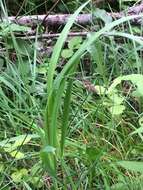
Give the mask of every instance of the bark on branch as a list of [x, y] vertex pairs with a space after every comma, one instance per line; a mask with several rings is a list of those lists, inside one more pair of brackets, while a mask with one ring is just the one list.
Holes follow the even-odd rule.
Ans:
[[[35, 24], [39, 23], [43, 23], [42, 22], [46, 15], [34, 15], [30, 16], [24, 16], [17, 18], [16, 18], [13, 16], [8, 18], [9, 21], [23, 25], [32, 26]], [[68, 19], [69, 19], [70, 15], [71, 14], [62, 14], [58, 15], [49, 15], [45, 20], [44, 26], [57, 26], [66, 24]], [[112, 13], [106, 13], [109, 15], [113, 18], [116, 19], [118, 19], [126, 15], [132, 15], [136, 14], [137, 15], [141, 13], [143, 13], [143, 1], [141, 4], [131, 7], [126, 11], [122, 12]], [[90, 14], [80, 14], [76, 19], [76, 23], [80, 25], [86, 25], [91, 23], [92, 19], [92, 15]], [[142, 20], [143, 19], [137, 19], [133, 21], [136, 24], [140, 24]]]

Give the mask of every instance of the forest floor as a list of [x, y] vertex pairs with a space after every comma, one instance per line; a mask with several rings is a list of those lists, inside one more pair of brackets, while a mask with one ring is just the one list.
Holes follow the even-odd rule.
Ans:
[[30, 190], [37, 189], [89, 190], [142, 190], [143, 184], [143, 91], [143, 39], [142, 35], [143, 5], [142, 1], [129, 0], [116, 2], [114, 0], [89, 2], [81, 0], [61, 1], [24, 0], [20, 1], [16, 0], [12, 3], [8, 0], [0, 2], [1, 17], [0, 28], [0, 149], [0, 190]]

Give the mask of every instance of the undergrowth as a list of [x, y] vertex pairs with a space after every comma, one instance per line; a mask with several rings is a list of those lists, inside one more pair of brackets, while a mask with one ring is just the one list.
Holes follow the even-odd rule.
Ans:
[[[1, 128], [0, 141], [0, 189], [77, 189], [81, 190], [90, 189], [137, 190], [141, 190], [143, 185], [143, 160], [142, 156], [143, 108], [142, 104], [143, 100], [143, 79], [142, 54], [143, 42], [140, 37], [142, 33], [142, 26], [132, 26], [131, 20], [142, 17], [142, 15], [136, 15], [125, 17], [115, 21], [110, 18], [103, 19], [102, 27], [96, 31], [90, 32], [90, 26], [86, 27], [89, 31], [86, 39], [81, 37], [66, 38], [73, 25], [76, 17], [84, 8], [88, 6], [86, 11], [90, 11], [90, 7], [87, 2], [78, 8], [76, 12], [72, 15], [68, 22], [62, 31], [57, 41], [53, 41], [54, 45], [52, 51], [52, 55], [48, 56], [38, 51], [41, 43], [37, 38], [38, 30], [34, 41], [18, 39], [14, 36], [16, 31], [26, 32], [29, 28], [6, 22], [0, 24], [1, 45], [0, 60], [0, 124]], [[7, 19], [8, 12], [4, 5], [1, 1], [1, 10]], [[104, 13], [98, 10], [98, 18], [101, 19]], [[94, 28], [94, 20], [91, 27]]]

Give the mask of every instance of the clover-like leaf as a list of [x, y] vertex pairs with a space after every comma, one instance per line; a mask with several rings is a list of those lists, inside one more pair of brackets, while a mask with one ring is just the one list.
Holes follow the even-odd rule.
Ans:
[[82, 37], [78, 36], [77, 36], [73, 38], [69, 41], [68, 45], [69, 49], [73, 49], [71, 50], [75, 49], [78, 49], [79, 48], [82, 41]]

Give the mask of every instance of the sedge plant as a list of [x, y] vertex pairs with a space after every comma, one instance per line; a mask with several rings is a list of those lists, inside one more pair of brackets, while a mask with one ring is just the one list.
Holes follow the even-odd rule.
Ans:
[[[41, 151], [41, 158], [44, 166], [51, 176], [56, 177], [57, 175], [57, 159], [63, 159], [64, 151], [64, 147], [66, 138], [66, 134], [68, 125], [68, 121], [70, 109], [70, 103], [72, 88], [73, 77], [71, 77], [76, 70], [80, 57], [86, 52], [87, 48], [91, 46], [99, 37], [110, 31], [115, 27], [127, 21], [137, 18], [141, 17], [143, 15], [136, 15], [124, 17], [109, 24], [107, 24], [100, 30], [90, 35], [90, 37], [86, 40], [83, 43], [80, 47], [75, 53], [68, 61], [61, 72], [55, 77], [56, 67], [59, 61], [61, 51], [68, 34], [77, 16], [80, 12], [90, 1], [84, 4], [72, 15], [61, 33], [59, 38], [56, 43], [54, 47], [53, 53], [51, 58], [48, 70], [47, 89], [47, 103], [45, 111], [44, 126], [44, 133], [42, 137], [43, 144], [43, 148]], [[59, 109], [62, 104], [62, 97], [64, 96], [63, 112], [62, 121], [61, 131], [61, 135], [59, 135], [59, 130], [57, 126], [57, 120], [59, 113]], [[120, 35], [130, 39], [132, 39], [133, 35], [113, 32], [112, 35]], [[142, 41], [138, 38], [134, 38], [135, 42], [142, 44]]]

